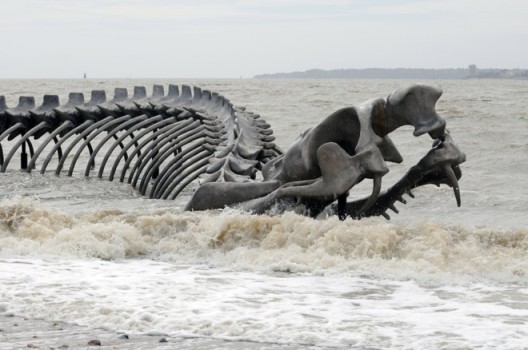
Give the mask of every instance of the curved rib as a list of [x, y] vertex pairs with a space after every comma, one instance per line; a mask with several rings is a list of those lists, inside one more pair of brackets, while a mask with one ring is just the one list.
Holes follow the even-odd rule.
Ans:
[[[91, 156], [93, 152], [93, 148], [90, 142], [89, 140], [87, 144], [90, 156]], [[93, 168], [95, 168], [95, 161], [91, 163], [88, 164]], [[87, 138], [87, 136], [83, 137], [83, 138], [86, 142]]]
[[185, 125], [180, 124], [179, 122], [173, 125], [169, 130], [170, 131], [165, 132], [160, 142], [152, 143], [138, 159], [132, 168], [128, 179], [128, 183], [132, 183], [132, 186], [135, 187], [139, 176], [142, 170], [151, 158], [156, 155], [160, 148], [172, 139], [189, 130], [195, 128], [200, 125], [199, 121], [196, 121], [189, 124]]
[[[87, 120], [80, 125], [72, 129], [63, 137], [57, 142], [56, 143], [51, 151], [46, 158], [42, 166], [40, 173], [44, 174], [48, 164], [50, 161], [53, 155], [61, 146], [67, 139], [78, 132], [80, 132], [88, 127], [95, 122], [92, 120]], [[59, 162], [63, 159], [65, 158], [63, 153], [63, 155], [59, 157]]]
[[[149, 137], [142, 141], [142, 142], [131, 154], [131, 158], [125, 162], [125, 164], [120, 176], [120, 182], [124, 182], [124, 178], [126, 174], [127, 169], [128, 169], [133, 158], [141, 149], [161, 135], [169, 134], [175, 129], [183, 125], [177, 122], [176, 125], [172, 124], [167, 126], [152, 133]], [[139, 157], [135, 164], [133, 170], [135, 170], [139, 165], [140, 159]], [[180, 123], [188, 125], [193, 122], [189, 120]], [[128, 182], [132, 181], [130, 177]], [[152, 143], [149, 148], [152, 148]], [[143, 154], [140, 156], [143, 157]]]
[[[226, 154], [233, 152], [233, 156], [244, 155], [239, 149], [233, 149], [243, 129], [252, 129], [250, 144], [267, 141], [271, 132], [259, 133], [259, 129], [267, 129], [260, 120], [253, 121], [259, 116], [241, 112], [237, 115], [232, 104], [217, 92], [212, 94], [195, 87], [194, 92], [187, 86], [183, 86], [181, 97], [170, 92], [175, 89], [169, 85], [168, 100], [159, 99], [164, 94], [152, 93], [156, 98], [134, 93], [134, 97], [120, 104], [113, 100], [98, 107], [106, 99], [104, 91], [96, 97], [92, 91], [92, 100], [86, 104], [82, 95], [76, 101], [72, 97], [65, 106], [50, 106], [50, 112], [55, 110], [56, 116], [30, 113], [36, 117], [28, 119], [30, 127], [25, 120], [16, 120], [9, 131], [0, 130], [0, 141], [8, 137], [15, 140], [10, 143], [6, 162], [3, 151], [7, 146], [0, 142], [0, 171], [7, 169], [11, 161], [22, 151], [22, 163], [30, 173], [37, 162], [43, 162], [41, 172], [45, 172], [52, 159], [58, 156], [56, 175], [63, 171], [71, 177], [78, 161], [85, 162], [77, 167], [85, 167], [85, 176], [94, 175], [97, 155], [102, 161], [97, 175], [102, 178], [108, 161], [112, 162], [111, 180], [119, 167], [122, 183], [126, 175], [142, 194], [150, 192], [150, 196], [162, 195], [175, 197], [201, 174], [209, 168], [208, 161], [211, 157], [219, 157], [222, 149]], [[48, 133], [36, 145], [34, 140], [44, 133]], [[263, 162], [264, 157], [273, 156], [262, 152], [258, 161]], [[51, 129], [43, 129], [42, 122], [50, 123]], [[151, 116], [161, 109], [161, 115]], [[132, 115], [126, 115], [128, 110], [133, 110]], [[162, 105], [162, 100], [168, 102], [168, 106]], [[57, 122], [51, 127], [51, 118]], [[246, 162], [238, 166], [245, 169]], [[121, 152], [114, 152], [119, 145]], [[31, 153], [29, 165], [26, 160]], [[68, 170], [64, 169], [69, 159]], [[146, 115], [138, 116], [142, 110]], [[108, 112], [113, 116], [103, 116]], [[124, 158], [124, 166], [119, 162]]]
[[[0, 142], [4, 140], [3, 139], [9, 135], [14, 131], [24, 126], [22, 122], [18, 122], [3, 132], [0, 136]], [[3, 152], [3, 149], [1, 149], [2, 150], [1, 154], [0, 163], [2, 166], [4, 162]]]
[[22, 122], [18, 122], [12, 126], [4, 131], [0, 136], [0, 142], [4, 140], [3, 139], [9, 135], [14, 131], [15, 131], [19, 128], [24, 126]]
[[160, 175], [156, 180], [151, 189], [149, 197], [159, 199], [170, 183], [168, 180], [174, 170], [180, 168], [182, 163], [186, 162], [189, 159], [201, 152], [205, 152], [212, 153], [203, 147], [203, 143], [197, 148], [193, 149], [187, 153], [187, 149], [185, 152], [181, 153], [170, 161], [160, 174]]
[[[123, 148], [124, 150], [124, 144], [122, 142], [118, 141], [119, 137], [118, 136], [114, 134], [114, 135], [111, 136], [117, 141], [113, 144], [116, 144], [120, 146], [122, 150]], [[128, 158], [128, 155], [126, 151], [125, 153], [124, 156], [125, 162]]]
[[[145, 115], [142, 115], [128, 120], [115, 128], [104, 137], [99, 143], [96, 147], [91, 155], [86, 167], [85, 172], [85, 176], [88, 177], [91, 169], [91, 164], [95, 162], [95, 158], [98, 153], [105, 143], [117, 133], [123, 129], [139, 120], [143, 120], [147, 118]], [[122, 119], [120, 118], [115, 121]], [[125, 116], [121, 118], [125, 118]]]
[[[62, 149], [59, 145], [59, 147], [57, 151], [59, 160], [61, 157], [62, 159]], [[58, 138], [55, 136], [53, 139], [56, 145], [59, 141]]]
[[[153, 162], [157, 159], [159, 155], [165, 153], [166, 149], [170, 148], [172, 144], [177, 142], [181, 142], [189, 137], [200, 133], [200, 132], [204, 133], [204, 128], [198, 121], [198, 125], [192, 124], [184, 128], [176, 130], [172, 133], [156, 144], [150, 149], [145, 152], [146, 157], [141, 160], [141, 164], [136, 172], [132, 182], [132, 186], [136, 187], [137, 182], [143, 170], [149, 163], [151, 159], [154, 159]], [[169, 143], [165, 148], [164, 146], [168, 143]], [[129, 175], [132, 176], [132, 173]]]
[[199, 142], [195, 144], [193, 148], [189, 148], [182, 152], [181, 149], [182, 145], [186, 145], [190, 143], [203, 136], [203, 132], [198, 132], [187, 136], [183, 135], [174, 140], [172, 140], [166, 148], [158, 153], [153, 159], [149, 166], [146, 170], [147, 175], [142, 177], [139, 188], [140, 193], [143, 195], [146, 193], [146, 189], [150, 180], [153, 176], [155, 172], [159, 167], [170, 155], [174, 154], [175, 158], [179, 154], [192, 150], [202, 145], [205, 141]]
[[[72, 125], [72, 121], [66, 120], [56, 129], [41, 143], [36, 151], [32, 157], [28, 165], [27, 172], [30, 173], [33, 168], [35, 166], [37, 158], [38, 158], [49, 142], [56, 139], [56, 136], [63, 131], [63, 130]], [[62, 155], [61, 151], [59, 154], [59, 160]]]
[[30, 155], [32, 158], [34, 154], [34, 150], [31, 140], [27, 139], [29, 140], [26, 140], [26, 143], [29, 149]]
[[164, 135], [162, 140], [156, 143], [153, 142], [141, 157], [139, 157], [135, 165], [133, 170], [129, 176], [128, 182], [132, 184], [133, 187], [136, 187], [137, 182], [143, 170], [149, 163], [152, 158], [156, 159], [160, 153], [164, 153], [166, 149], [170, 147], [170, 144], [162, 149], [167, 143], [172, 142], [179, 139], [182, 133], [191, 132], [198, 132], [195, 130], [200, 130], [200, 124], [196, 129], [196, 122], [191, 123], [183, 128], [175, 128], [171, 129], [171, 132]]
[[114, 119], [115, 118], [110, 116], [103, 119], [93, 124], [83, 131], [69, 146], [65, 151], [55, 171], [56, 175], [60, 175], [60, 171], [61, 171], [65, 161], [71, 151], [78, 142], [100, 126]]
[[9, 153], [5, 159], [5, 161], [2, 165], [1, 172], [5, 172], [10, 161], [18, 149], [22, 144], [26, 142], [26, 140], [39, 130], [48, 126], [48, 122], [43, 121], [23, 135], [11, 149]]
[[200, 174], [204, 172], [207, 167], [208, 161], [211, 155], [206, 158], [187, 169], [180, 177], [175, 184], [179, 184], [174, 191], [173, 196], [172, 194], [171, 200], [174, 200], [183, 189], [191, 182], [197, 178]]
[[[163, 126], [162, 130], [163, 130], [171, 126], [164, 126], [165, 124], [174, 122], [175, 118], [171, 117], [160, 121], [143, 130], [126, 145], [119, 154], [114, 162], [111, 172], [109, 176], [109, 181], [113, 181], [114, 175], [117, 169], [117, 167], [121, 159], [127, 151], [132, 145], [136, 145], [136, 147], [132, 153], [129, 159], [125, 161], [126, 163], [124, 168], [125, 170], [132, 158], [137, 154], [141, 154], [140, 150], [143, 144], [137, 145], [138, 140], [145, 136], [152, 131], [157, 129]], [[120, 181], [123, 182], [122, 178]]]
[[[141, 131], [137, 136], [133, 136], [131, 140], [121, 150], [114, 161], [114, 165], [113, 165], [108, 178], [109, 182], [114, 180], [114, 175], [121, 160], [127, 153], [130, 148], [135, 145], [136, 147], [133, 151], [138, 150], [137, 152], [133, 152], [130, 156], [130, 158], [125, 158], [125, 162], [133, 158], [136, 154], [141, 155], [140, 145], [138, 144], [138, 140], [139, 140], [152, 131], [164, 126], [165, 124], [174, 122], [177, 119], [173, 118], [169, 118], [167, 119], [161, 120], [150, 126]], [[104, 162], [106, 163], [110, 156], [109, 152], [106, 153]], [[153, 118], [163, 117], [159, 115]]]
[[[72, 176], [74, 169], [75, 165], [83, 150], [87, 145], [90, 147], [90, 142], [96, 137], [100, 134], [113, 126], [121, 123], [121, 122], [129, 120], [131, 117], [130, 115], [126, 115], [113, 120], [112, 120], [102, 126], [89, 135], [87, 135], [85, 140], [78, 149], [72, 161], [68, 172], [68, 176]], [[93, 148], [90, 152], [91, 156], [88, 165], [95, 164], [94, 161], [92, 162], [92, 157], [94, 153]]]
[[[209, 158], [213, 155], [211, 153], [207, 154], [204, 152], [188, 160], [192, 162], [190, 167], [182, 166], [168, 178], [167, 182], [168, 186], [166, 188], [162, 193], [161, 198], [166, 199], [173, 190], [178, 186], [179, 182], [191, 173], [198, 167], [208, 163]], [[202, 159], [201, 163], [196, 161]]]

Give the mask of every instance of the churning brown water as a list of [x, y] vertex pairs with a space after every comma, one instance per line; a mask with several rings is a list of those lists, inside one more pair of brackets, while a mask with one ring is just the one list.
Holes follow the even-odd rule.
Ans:
[[[80, 173], [71, 177], [22, 173], [14, 168], [0, 175], [0, 313], [52, 320], [131, 333], [166, 334], [174, 339], [184, 337], [245, 341], [297, 347], [314, 346], [321, 348], [486, 348], [517, 349], [525, 347], [528, 336], [528, 132], [528, 81], [425, 81], [445, 90], [436, 108], [445, 119], [454, 140], [467, 157], [461, 181], [462, 207], [458, 209], [450, 187], [431, 187], [415, 190], [416, 198], [399, 205], [400, 213], [389, 222], [379, 218], [340, 222], [334, 217], [313, 220], [293, 213], [254, 216], [232, 210], [188, 213], [180, 211], [189, 194], [176, 201], [157, 201], [144, 199], [126, 184], [86, 178]], [[297, 80], [103, 80], [80, 80], [0, 81], [0, 93], [5, 95], [11, 107], [20, 95], [35, 95], [38, 101], [44, 93], [57, 93], [64, 101], [69, 91], [88, 92], [95, 88], [129, 87], [157, 83], [187, 83], [221, 93], [231, 101], [263, 116], [272, 126], [279, 145], [285, 149], [300, 133], [340, 107], [358, 104], [372, 97], [383, 97], [412, 81]], [[425, 136], [414, 138], [410, 128], [401, 128], [392, 137], [406, 161], [393, 167], [383, 182], [387, 187], [429, 150], [432, 141]], [[353, 190], [351, 196], [363, 196], [371, 189], [366, 185]], [[12, 348], [8, 342], [0, 348]]]

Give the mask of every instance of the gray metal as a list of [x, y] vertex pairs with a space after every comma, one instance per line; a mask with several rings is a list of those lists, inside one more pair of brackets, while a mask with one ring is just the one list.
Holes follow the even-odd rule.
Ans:
[[43, 121], [23, 135], [16, 143], [12, 148], [8, 155], [6, 157], [4, 163], [3, 163], [0, 171], [5, 172], [10, 161], [20, 146], [25, 143], [30, 137], [41, 129], [45, 128], [48, 124], [49, 123]]
[[135, 187], [142, 170], [152, 157], [155, 156], [162, 146], [171, 140], [186, 132], [199, 132], [204, 130], [204, 126], [201, 126], [199, 122], [195, 121], [195, 122], [185, 125], [176, 124], [166, 132], [161, 135], [160, 141], [150, 144], [148, 148], [145, 151], [138, 159], [132, 168], [128, 179], [128, 183], [131, 183], [133, 187]]
[[[111, 172], [108, 179], [112, 182], [118, 165], [126, 152], [131, 146], [137, 144], [138, 140], [149, 134], [151, 132], [160, 128], [164, 129], [169, 126], [165, 125], [175, 121], [175, 118], [170, 118], [158, 122], [151, 126], [145, 129], [130, 141], [122, 150], [117, 157], [112, 168]], [[131, 161], [135, 155], [141, 155], [141, 148], [148, 143], [148, 141], [141, 144], [137, 145], [130, 157], [130, 158], [125, 161], [126, 163], [122, 171], [126, 171]], [[123, 175], [119, 182], [123, 182], [124, 174]]]
[[[76, 127], [71, 130], [55, 144], [51, 151], [46, 158], [42, 165], [40, 173], [44, 174], [46, 170], [48, 165], [52, 158], [54, 153], [59, 149], [60, 149], [62, 144], [72, 136], [76, 134], [77, 132], [81, 132], [87, 128], [95, 122], [92, 120], [86, 120], [84, 123]], [[59, 162], [63, 160], [68, 155], [63, 154], [60, 158], [59, 156]]]
[[[126, 88], [116, 88], [112, 99], [107, 101], [105, 90], [93, 90], [90, 101], [85, 103], [83, 93], [70, 93], [67, 104], [61, 105], [57, 95], [44, 95], [42, 106], [36, 107], [34, 96], [21, 96], [16, 107], [10, 109], [0, 95], [0, 171], [5, 171], [17, 151], [21, 149], [21, 167], [30, 172], [52, 140], [56, 142], [42, 164], [42, 174], [57, 151], [59, 159], [55, 174], [60, 173], [69, 155], [78, 144], [67, 174], [72, 177], [83, 149], [88, 148], [90, 154], [84, 172], [85, 177], [96, 167], [95, 158], [106, 148], [104, 157], [98, 169], [98, 177], [102, 177], [110, 157], [118, 146], [122, 149], [113, 162], [108, 180], [113, 180], [116, 171], [120, 168], [120, 182], [128, 175], [128, 182], [142, 194], [155, 198], [175, 198], [189, 185], [195, 190], [186, 210], [213, 209], [234, 206], [256, 213], [264, 213], [278, 201], [297, 202], [306, 206], [308, 215], [315, 216], [326, 209], [337, 213], [340, 219], [379, 215], [388, 218], [387, 209], [397, 212], [395, 201], [404, 202], [403, 196], [416, 187], [429, 184], [452, 186], [458, 206], [461, 202], [458, 180], [462, 177], [459, 164], [465, 161], [465, 155], [457, 148], [445, 127], [445, 121], [434, 108], [443, 91], [437, 88], [418, 84], [396, 90], [386, 98], [371, 99], [356, 107], [343, 108], [331, 114], [314, 127], [306, 131], [284, 152], [274, 144], [273, 130], [259, 115], [234, 106], [229, 100], [215, 92], [185, 85], [179, 86], [170, 84], [166, 96], [163, 85], [155, 85], [150, 96], [144, 86], [135, 86], [131, 98]], [[400, 162], [404, 159], [388, 135], [403, 125], [414, 126], [414, 136], [429, 134], [435, 141], [432, 148], [401, 180], [385, 191], [381, 191], [382, 178], [388, 171], [388, 162]], [[372, 194], [364, 199], [348, 202], [347, 197], [354, 186], [366, 179], [372, 179]], [[107, 133], [93, 149], [91, 143], [97, 136]], [[20, 139], [8, 144], [4, 140], [11, 140], [20, 135]], [[63, 153], [61, 148], [67, 140], [69, 145]], [[11, 147], [4, 160], [4, 148]], [[27, 147], [32, 158], [27, 162]], [[39, 145], [34, 153], [33, 142]]]
[[[151, 118], [147, 119], [137, 124], [128, 130], [116, 140], [116, 141], [108, 150], [99, 168], [98, 178], [102, 178], [105, 166], [110, 156], [117, 146], [119, 144], [123, 141], [126, 137], [131, 136], [134, 141], [136, 136], [133, 136], [133, 132], [144, 127], [148, 125], [156, 122], [162, 119], [161, 115]], [[123, 152], [124, 150], [125, 162], [128, 158], [126, 151], [126, 146], [123, 146], [122, 148]], [[136, 144], [136, 148], [138, 146], [137, 141], [131, 144]]]
[[110, 116], [102, 120], [93, 124], [81, 132], [81, 134], [77, 136], [63, 153], [63, 157], [60, 160], [55, 171], [55, 175], [60, 175], [63, 165], [69, 154], [78, 142], [82, 139], [86, 137], [93, 131], [109, 122], [114, 120], [114, 118]]
[[190, 152], [181, 153], [171, 161], [160, 175], [152, 187], [151, 191], [155, 191], [151, 194], [150, 198], [161, 198], [174, 179], [178, 176], [180, 172], [184, 170], [183, 164], [188, 161], [191, 163], [196, 160], [200, 160], [211, 155], [211, 151], [204, 149], [202, 145], [198, 148], [194, 149]]
[[[72, 176], [76, 163], [85, 146], [90, 146], [91, 139], [92, 140], [100, 134], [105, 131], [112, 127], [130, 119], [131, 117], [130, 115], [126, 115], [121, 117], [114, 120], [109, 121], [105, 123], [92, 133], [88, 135], [85, 135], [85, 140], [78, 149], [72, 161], [68, 172], [68, 176]], [[93, 165], [93, 160], [95, 156], [93, 156], [94, 152], [92, 149], [90, 152], [93, 157], [90, 157], [90, 161], [88, 162], [88, 166]]]
[[[106, 135], [104, 139], [100, 141], [96, 147], [91, 155], [85, 170], [85, 177], [88, 177], [91, 167], [90, 165], [94, 163], [96, 156], [100, 150], [109, 139], [113, 137], [116, 133], [129, 126], [139, 121], [145, 120], [147, 118], [144, 114], [143, 116], [139, 116], [126, 121], [115, 128]], [[120, 123], [122, 120], [116, 120], [116, 124]], [[121, 141], [118, 141], [118, 145], [119, 143]], [[121, 117], [124, 118], [126, 117]], [[111, 123], [107, 124], [108, 125]]]
[[[35, 165], [38, 158], [42, 152], [48, 144], [50, 142], [55, 139], [58, 134], [59, 134], [65, 129], [71, 126], [72, 122], [68, 120], [66, 121], [65, 121], [46, 138], [40, 145], [32, 157], [28, 165], [28, 166], [27, 170], [29, 174], [35, 166]], [[62, 152], [60, 152], [59, 159], [62, 157]]]
[[[130, 159], [126, 161], [120, 176], [120, 182], [124, 182], [124, 178], [132, 160], [135, 154], [140, 152], [142, 148], [148, 145], [148, 150], [155, 146], [150, 142], [155, 141], [159, 136], [164, 136], [170, 134], [173, 130], [178, 129], [185, 125], [192, 123], [192, 121], [188, 120], [179, 122], [180, 124], [166, 126], [161, 129], [154, 132], [148, 137], [144, 140], [142, 142], [131, 154]], [[140, 164], [139, 158], [134, 167], [131, 171], [132, 175], [135, 170]], [[128, 183], [130, 183], [133, 178], [129, 176]]]

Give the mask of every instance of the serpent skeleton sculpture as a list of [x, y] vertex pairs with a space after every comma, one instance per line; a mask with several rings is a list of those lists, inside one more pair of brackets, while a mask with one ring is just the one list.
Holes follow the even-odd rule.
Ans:
[[[395, 90], [387, 99], [372, 99], [356, 107], [343, 108], [330, 115], [314, 128], [306, 130], [285, 153], [275, 145], [271, 127], [260, 116], [234, 105], [220, 94], [185, 85], [179, 86], [170, 84], [166, 96], [162, 85], [154, 85], [152, 95], [148, 97], [145, 87], [135, 87], [131, 98], [126, 89], [116, 87], [113, 99], [107, 100], [105, 90], [93, 90], [89, 101], [85, 102], [83, 93], [70, 93], [67, 103], [60, 106], [58, 95], [44, 95], [42, 105], [36, 107], [34, 97], [21, 96], [17, 106], [9, 109], [4, 96], [0, 96], [0, 171], [5, 172], [19, 149], [21, 168], [29, 173], [38, 166], [43, 174], [53, 162], [57, 176], [66, 171], [68, 176], [72, 176], [86, 148], [90, 154], [82, 168], [86, 177], [96, 171], [99, 178], [106, 176], [111, 182], [117, 175], [122, 183], [126, 180], [142, 194], [151, 198], [174, 199], [187, 187], [195, 191], [185, 210], [202, 210], [223, 208], [227, 206], [238, 207], [256, 213], [263, 213], [278, 202], [294, 200], [306, 208], [305, 214], [315, 217], [325, 209], [338, 214], [340, 219], [382, 215], [389, 220], [388, 208], [396, 212], [395, 201], [405, 202], [403, 194], [412, 195], [412, 188], [428, 184], [446, 184], [453, 187], [457, 202], [460, 207], [458, 180], [461, 176], [459, 164], [465, 161], [465, 155], [457, 148], [445, 127], [445, 120], [436, 113], [435, 105], [443, 91], [423, 84]], [[389, 171], [386, 162], [400, 162], [404, 160], [387, 134], [404, 125], [413, 125], [415, 137], [428, 133], [435, 140], [432, 149], [393, 186], [381, 193], [381, 178]], [[364, 179], [373, 179], [373, 192], [368, 198], [347, 202], [350, 190]], [[32, 145], [38, 140], [38, 148]]]

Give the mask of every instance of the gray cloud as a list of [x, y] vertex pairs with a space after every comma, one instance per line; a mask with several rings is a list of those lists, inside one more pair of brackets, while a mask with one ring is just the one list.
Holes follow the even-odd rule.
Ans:
[[121, 0], [90, 1], [70, 0], [3, 0], [0, 4], [0, 29], [3, 34], [3, 48], [0, 57], [0, 78], [14, 78], [77, 77], [87, 70], [92, 77], [247, 77], [260, 73], [318, 68], [409, 67], [461, 67], [473, 62], [484, 67], [523, 68], [528, 56], [522, 45], [528, 37], [524, 14], [528, 13], [528, 3], [523, 0], [504, 0], [499, 3], [491, 0], [402, 0], [398, 1], [380, 0], [310, 0], [192, 0], [169, 1]]

